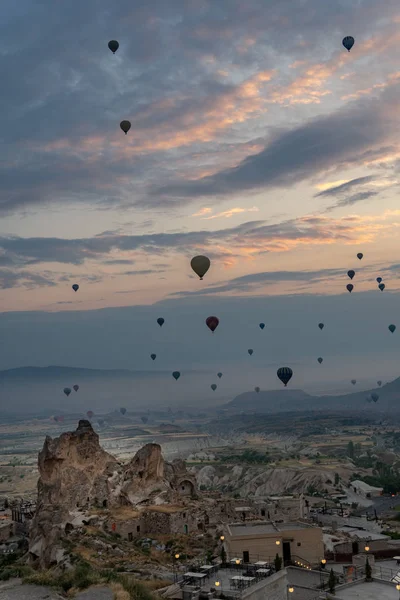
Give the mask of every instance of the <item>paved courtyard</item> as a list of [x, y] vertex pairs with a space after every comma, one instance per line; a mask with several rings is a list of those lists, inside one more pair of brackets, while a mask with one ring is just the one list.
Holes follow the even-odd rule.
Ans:
[[337, 600], [399, 600], [399, 593], [396, 589], [395, 585], [391, 586], [377, 582], [366, 583], [364, 582], [355, 586], [340, 590], [336, 590], [336, 596]]

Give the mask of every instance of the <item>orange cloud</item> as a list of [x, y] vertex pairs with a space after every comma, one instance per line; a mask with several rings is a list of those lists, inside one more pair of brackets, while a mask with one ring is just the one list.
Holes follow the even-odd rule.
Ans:
[[260, 210], [256, 207], [248, 208], [242, 208], [236, 207], [238, 208], [233, 208], [223, 212], [218, 213], [214, 215], [206, 217], [203, 218], [207, 220], [223, 217], [229, 218], [233, 216], [233, 215], [240, 214], [246, 212], [257, 212]]

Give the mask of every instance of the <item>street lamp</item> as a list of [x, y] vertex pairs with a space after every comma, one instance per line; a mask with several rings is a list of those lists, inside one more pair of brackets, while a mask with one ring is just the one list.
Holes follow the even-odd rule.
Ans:
[[371, 549], [370, 548], [367, 544], [365, 547], [365, 552], [367, 552]]
[[220, 538], [221, 542], [223, 542], [225, 538], [224, 535], [221, 535]]
[[396, 584], [396, 588], [398, 592], [399, 591], [400, 593], [400, 584]]
[[217, 581], [213, 584], [217, 587], [221, 586], [220, 585], [220, 582], [218, 581]]
[[276, 542], [275, 542], [277, 546], [279, 546], [281, 542], [279, 541], [281, 540], [276, 540]]
[[321, 568], [323, 568], [324, 570], [327, 561], [324, 557], [322, 560], [321, 558]]
[[293, 586], [289, 586], [288, 588], [288, 592], [291, 593], [295, 592], [294, 591], [294, 587]]

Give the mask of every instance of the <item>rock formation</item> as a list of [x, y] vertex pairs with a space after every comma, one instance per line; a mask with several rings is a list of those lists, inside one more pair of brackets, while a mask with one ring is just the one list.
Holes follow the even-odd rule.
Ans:
[[54, 439], [46, 437], [43, 448], [39, 454], [38, 463], [39, 471], [37, 511], [31, 525], [29, 550], [32, 561], [42, 567], [47, 567], [60, 561], [63, 552], [60, 542], [64, 533], [76, 525], [80, 525], [87, 519], [91, 509], [100, 508], [116, 508], [122, 505], [137, 507], [150, 504], [160, 504], [170, 502], [184, 502], [185, 497], [194, 497], [196, 493], [195, 477], [186, 471], [186, 467], [184, 461], [164, 462], [159, 444], [148, 444], [139, 450], [129, 463], [121, 464], [111, 455], [101, 448], [98, 435], [94, 431], [89, 421], [80, 419], [77, 431], [64, 433]]

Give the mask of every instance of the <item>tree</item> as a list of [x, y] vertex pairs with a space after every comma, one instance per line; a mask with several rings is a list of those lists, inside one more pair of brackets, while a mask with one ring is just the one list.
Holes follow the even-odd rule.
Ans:
[[281, 570], [282, 564], [282, 559], [277, 552], [275, 559], [274, 560], [275, 571], [277, 572]]
[[338, 485], [340, 481], [340, 477], [338, 473], [335, 473], [334, 478], [334, 482], [336, 486]]
[[328, 581], [328, 585], [330, 593], [335, 594], [336, 578], [334, 571], [331, 569]]
[[365, 579], [367, 582], [372, 581], [372, 570], [367, 556], [365, 567], [365, 575], [366, 575]]
[[349, 458], [353, 459], [354, 457], [354, 444], [352, 440], [350, 440], [347, 447], [347, 454]]

